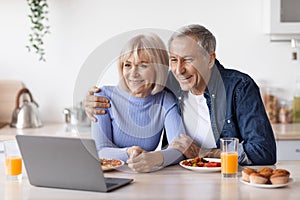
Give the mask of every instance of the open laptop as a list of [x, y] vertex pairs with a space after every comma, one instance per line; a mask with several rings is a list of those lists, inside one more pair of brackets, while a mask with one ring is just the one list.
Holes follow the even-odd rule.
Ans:
[[110, 191], [125, 185], [133, 181], [133, 179], [117, 178], [105, 178], [98, 157], [94, 140], [90, 139], [55, 137], [41, 136], [17, 135], [16, 137], [23, 159], [30, 184], [36, 186], [57, 188], [106, 192]]

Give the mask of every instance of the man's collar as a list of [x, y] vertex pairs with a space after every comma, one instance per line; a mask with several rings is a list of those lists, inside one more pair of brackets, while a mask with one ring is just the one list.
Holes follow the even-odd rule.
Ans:
[[220, 72], [220, 70], [224, 69], [224, 68], [216, 58], [215, 61], [213, 68], [212, 66], [212, 70], [210, 78], [207, 86], [204, 93], [206, 97], [207, 95], [210, 96], [210, 94], [216, 94], [217, 90], [220, 86], [221, 83], [223, 87], [224, 86]]

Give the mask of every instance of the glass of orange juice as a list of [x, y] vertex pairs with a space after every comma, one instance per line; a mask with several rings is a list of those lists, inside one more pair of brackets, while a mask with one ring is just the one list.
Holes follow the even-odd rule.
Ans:
[[12, 140], [7, 140], [9, 141], [4, 141], [5, 162], [5, 172], [7, 179], [11, 180], [15, 180], [18, 181], [22, 179], [22, 160], [20, 152], [16, 141]]
[[220, 138], [221, 158], [221, 172], [223, 177], [227, 177], [236, 178], [238, 173], [238, 148], [239, 140], [236, 138], [230, 137], [226, 137], [228, 138]]

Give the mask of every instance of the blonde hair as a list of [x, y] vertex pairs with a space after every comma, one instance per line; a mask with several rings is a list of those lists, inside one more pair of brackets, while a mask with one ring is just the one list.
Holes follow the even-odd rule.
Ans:
[[133, 55], [137, 59], [141, 57], [141, 55], [145, 55], [149, 60], [150, 64], [154, 67], [155, 72], [155, 76], [154, 85], [151, 94], [155, 94], [163, 90], [167, 79], [168, 69], [168, 53], [166, 47], [164, 43], [158, 35], [152, 34], [142, 34], [136, 36], [129, 40], [123, 48], [120, 54], [119, 59], [118, 70], [119, 68], [120, 84], [124, 90], [129, 91], [129, 89], [124, 79], [123, 75], [123, 71], [124, 63], [129, 57]]

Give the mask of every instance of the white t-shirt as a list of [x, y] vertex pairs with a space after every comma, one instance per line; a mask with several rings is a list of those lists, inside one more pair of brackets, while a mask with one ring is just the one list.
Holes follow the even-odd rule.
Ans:
[[184, 96], [181, 105], [182, 114], [184, 125], [188, 135], [194, 139], [198, 144], [200, 147], [205, 148], [216, 148], [216, 144], [212, 130], [208, 106], [207, 107], [206, 100], [203, 94], [201, 95], [195, 95], [190, 92], [187, 92]]

